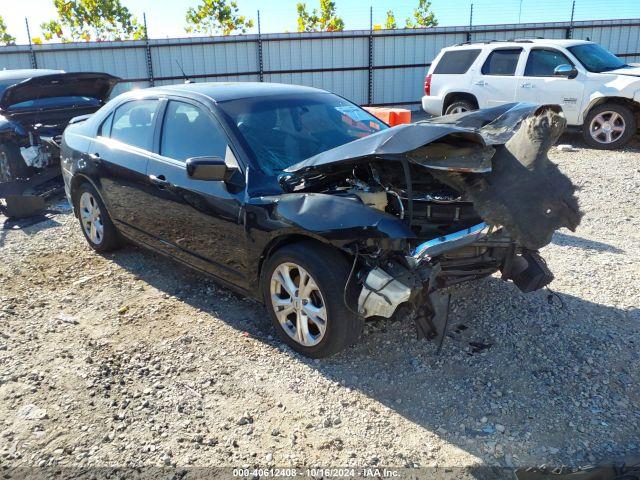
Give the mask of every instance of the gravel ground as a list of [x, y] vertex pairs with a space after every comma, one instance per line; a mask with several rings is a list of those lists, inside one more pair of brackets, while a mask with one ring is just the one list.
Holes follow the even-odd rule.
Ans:
[[[263, 308], [161, 257], [132, 246], [103, 257], [90, 251], [73, 216], [66, 210], [48, 221], [19, 230], [0, 230], [0, 465], [9, 470], [19, 466], [304, 466], [476, 466], [585, 465], [639, 452], [640, 446], [640, 311], [640, 220], [637, 209], [640, 186], [640, 144], [619, 152], [599, 152], [581, 147], [576, 153], [553, 150], [551, 156], [580, 187], [579, 197], [586, 216], [577, 232], [560, 231], [543, 253], [556, 277], [552, 285], [557, 297], [543, 291], [526, 295], [495, 277], [454, 289], [450, 333], [439, 357], [434, 344], [417, 340], [411, 321], [369, 323], [359, 343], [333, 358], [316, 362], [297, 355], [277, 340]], [[565, 137], [561, 141], [579, 143], [576, 137]]]

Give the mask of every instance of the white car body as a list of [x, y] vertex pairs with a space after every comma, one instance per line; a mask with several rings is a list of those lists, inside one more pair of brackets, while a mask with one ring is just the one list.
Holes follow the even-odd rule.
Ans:
[[[590, 72], [568, 48], [593, 42], [578, 40], [553, 40], [533, 39], [504, 42], [470, 43], [444, 48], [432, 63], [429, 70], [430, 80], [430, 94], [422, 97], [422, 107], [428, 113], [434, 115], [443, 115], [454, 98], [474, 98], [478, 108], [485, 108], [511, 102], [527, 102], [543, 104], [556, 104], [561, 105], [569, 125], [578, 126], [583, 124], [588, 113], [592, 108], [613, 98], [626, 103], [634, 110], [640, 109], [640, 67], [629, 66], [616, 70], [599, 73]], [[525, 75], [525, 67], [532, 50], [552, 50], [565, 56], [577, 70], [577, 76], [573, 78], [554, 76], [537, 76]], [[493, 51], [498, 50], [522, 49], [513, 75], [483, 74], [483, 66]], [[435, 71], [441, 59], [448, 52], [471, 49], [481, 51], [464, 74], [440, 74]], [[460, 97], [461, 93], [467, 97]]]

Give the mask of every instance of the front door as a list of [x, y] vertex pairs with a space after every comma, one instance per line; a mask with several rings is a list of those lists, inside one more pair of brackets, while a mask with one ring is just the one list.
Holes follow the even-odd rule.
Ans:
[[584, 74], [578, 73], [577, 77], [572, 79], [554, 76], [554, 69], [560, 65], [574, 65], [563, 53], [555, 49], [547, 48], [532, 48], [529, 52], [523, 74], [518, 79], [518, 86], [516, 94], [516, 101], [544, 104], [555, 104], [561, 106], [569, 124], [577, 124], [582, 102], [584, 86], [584, 81], [580, 77]]
[[186, 262], [233, 284], [244, 284], [246, 279], [246, 247], [242, 206], [244, 197], [244, 190], [235, 191], [223, 181], [194, 180], [187, 175], [185, 161], [191, 157], [216, 156], [223, 158], [230, 164], [237, 163], [224, 131], [207, 107], [194, 102], [171, 100], [167, 103], [163, 121], [158, 153], [148, 161], [147, 174], [154, 202], [150, 215], [154, 220], [149, 232], [164, 244], [168, 252]]
[[474, 74], [472, 90], [476, 97], [480, 108], [488, 108], [498, 106], [515, 101], [516, 81], [515, 75], [522, 49], [520, 48], [507, 48], [493, 50], [487, 57], [479, 73]]

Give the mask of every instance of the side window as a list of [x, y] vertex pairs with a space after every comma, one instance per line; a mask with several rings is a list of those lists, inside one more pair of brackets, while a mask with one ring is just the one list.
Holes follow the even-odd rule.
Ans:
[[500, 50], [495, 50], [489, 54], [482, 68], [481, 73], [485, 75], [514, 76], [519, 58], [522, 49], [498, 49]]
[[183, 161], [189, 158], [203, 156], [217, 156], [224, 158], [228, 141], [225, 134], [213, 119], [205, 112], [199, 108], [190, 104], [177, 101], [170, 101], [167, 107], [163, 123], [160, 154], [173, 159]]
[[99, 136], [106, 137], [110, 137], [111, 130], [113, 119], [114, 114], [112, 112], [103, 122], [99, 127], [97, 135]]
[[436, 66], [433, 72], [435, 74], [462, 74], [466, 73], [480, 53], [481, 49], [463, 49], [459, 50], [454, 50], [445, 52]]
[[574, 65], [565, 55], [558, 51], [554, 50], [536, 49], [532, 49], [529, 54], [526, 65], [524, 74], [525, 76], [542, 77], [548, 77], [553, 76], [555, 68], [560, 65]]
[[160, 100], [136, 100], [124, 104], [117, 108], [113, 115], [113, 118], [110, 137], [123, 143], [147, 150], [151, 151], [153, 146], [154, 124], [155, 118]]

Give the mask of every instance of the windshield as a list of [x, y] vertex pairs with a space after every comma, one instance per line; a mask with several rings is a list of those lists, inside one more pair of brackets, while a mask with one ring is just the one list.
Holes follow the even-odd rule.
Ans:
[[100, 106], [100, 100], [91, 97], [75, 96], [63, 96], [61, 97], [54, 97], [30, 100], [14, 104], [8, 107], [7, 110], [11, 111], [33, 109], [43, 109], [64, 108], [84, 106]]
[[326, 93], [284, 95], [233, 100], [217, 104], [230, 123], [234, 126], [259, 165], [264, 172], [274, 175], [303, 160], [330, 149], [388, 128], [385, 124], [361, 108], [335, 95]]
[[589, 72], [600, 73], [625, 67], [626, 65], [622, 60], [599, 45], [597, 44], [583, 44], [569, 47], [568, 49], [580, 62]]

